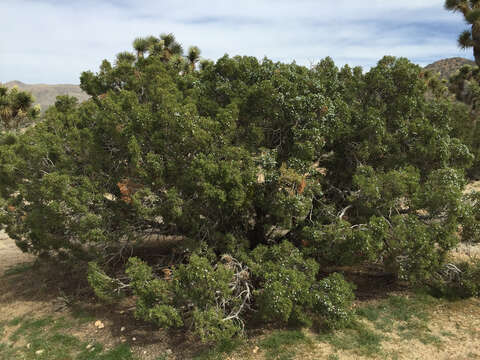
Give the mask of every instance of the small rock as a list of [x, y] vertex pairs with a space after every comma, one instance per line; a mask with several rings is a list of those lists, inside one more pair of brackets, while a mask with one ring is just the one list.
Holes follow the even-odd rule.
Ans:
[[255, 354], [259, 351], [259, 347], [257, 346], [255, 346], [253, 350], [254, 355]]
[[132, 337], [132, 341], [136, 341], [136, 337]]
[[39, 351], [38, 349], [35, 353], [36, 355], [40, 355], [44, 353], [45, 350], [41, 349]]
[[122, 341], [120, 342], [125, 343], [126, 341], [126, 339], [124, 338], [120, 340]]
[[120, 331], [122, 332], [126, 330], [127, 329], [123, 326], [124, 327], [121, 327]]
[[86, 346], [86, 349], [89, 349], [93, 347], [93, 345], [89, 344]]
[[170, 355], [174, 352], [170, 349], [168, 349], [164, 352], [168, 355]]
[[26, 346], [28, 350], [29, 348], [30, 350], [31, 345], [29, 342]]
[[105, 327], [104, 323], [99, 320], [97, 320], [94, 325], [99, 329], [103, 329]]

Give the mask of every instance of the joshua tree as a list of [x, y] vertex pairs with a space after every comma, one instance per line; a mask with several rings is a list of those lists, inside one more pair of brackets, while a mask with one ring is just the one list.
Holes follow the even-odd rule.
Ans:
[[136, 58], [134, 54], [130, 52], [125, 51], [118, 54], [117, 55], [117, 63], [124, 62], [128, 62], [126, 63], [132, 64], [135, 62]]
[[152, 48], [155, 44], [159, 43], [160, 39], [159, 39], [154, 36], [149, 36], [144, 39], [147, 41], [148, 45], [148, 49]]
[[166, 60], [170, 59], [173, 55], [183, 55], [183, 49], [181, 45], [177, 42], [173, 34], [169, 33], [170, 34], [161, 34], [160, 37], [163, 42], [164, 46], [164, 53]]
[[445, 9], [455, 12], [461, 12], [466, 20], [471, 26], [471, 28], [464, 31], [459, 35], [458, 42], [459, 46], [464, 49], [473, 48], [474, 58], [477, 66], [480, 66], [480, 0], [445, 0]]
[[[148, 55], [160, 55], [163, 62], [173, 62], [180, 70], [183, 73], [194, 71], [200, 58], [200, 49], [195, 46], [190, 47], [187, 56], [182, 55], [184, 52], [182, 47], [176, 40], [173, 34], [169, 33], [162, 33], [159, 38], [153, 36], [138, 38], [133, 41], [133, 46], [137, 53], [137, 58], [142, 58]], [[132, 63], [135, 61], [135, 57], [132, 53], [124, 52], [117, 55], [117, 62], [127, 62]]]
[[6, 87], [0, 84], [0, 131], [5, 130], [15, 130], [38, 117], [40, 113], [40, 108], [38, 105], [34, 106], [33, 104], [35, 100], [31, 94], [23, 91], [19, 91], [16, 87], [10, 90]]
[[133, 47], [137, 52], [137, 56], [138, 58], [143, 57], [145, 53], [148, 49], [151, 44], [147, 38], [136, 38], [133, 43]]
[[191, 46], [188, 51], [187, 58], [189, 62], [190, 67], [192, 71], [195, 69], [196, 64], [200, 59], [201, 50], [196, 46]]

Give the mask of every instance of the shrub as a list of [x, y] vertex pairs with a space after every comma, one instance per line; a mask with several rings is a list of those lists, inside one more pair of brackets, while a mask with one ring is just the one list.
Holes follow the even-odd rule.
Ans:
[[469, 298], [475, 296], [480, 296], [480, 260], [476, 260], [472, 262], [463, 262], [456, 264], [446, 264], [427, 285], [435, 296], [440, 296], [450, 298]]
[[[317, 316], [340, 323], [347, 319], [352, 288], [337, 276], [318, 280], [319, 267], [375, 263], [411, 282], [426, 282], [444, 265], [445, 255], [458, 241], [459, 224], [464, 223], [464, 236], [472, 238], [478, 221], [475, 207], [469, 209], [462, 197], [464, 174], [473, 162], [472, 146], [462, 143], [464, 133], [455, 122], [462, 110], [441, 91], [433, 91], [420, 67], [403, 58], [385, 57], [367, 72], [346, 66], [339, 70], [329, 57], [311, 68], [250, 57], [223, 57], [214, 62], [205, 61], [197, 66], [199, 51], [194, 48], [187, 58], [181, 57], [182, 49], [169, 34], [165, 43], [154, 37], [135, 40], [136, 53], [121, 53], [114, 64], [104, 60], [97, 73], [82, 73], [81, 86], [92, 98], [82, 104], [63, 96], [45, 114], [43, 121], [21, 135], [0, 135], [0, 224], [24, 251], [40, 254], [61, 254], [102, 264], [122, 257], [126, 252], [158, 237], [172, 236], [181, 244], [170, 251], [174, 264], [162, 263], [171, 266], [172, 281], [158, 276], [146, 262], [133, 258], [127, 264], [128, 286], [138, 299], [137, 316], [163, 327], [192, 326], [204, 340], [235, 334], [241, 331], [248, 305], [256, 306], [262, 316], [268, 321], [308, 323], [309, 318]], [[90, 282], [101, 298], [119, 284], [91, 265]]]
[[220, 262], [212, 265], [209, 259], [192, 253], [187, 263], [171, 269], [165, 268], [162, 277], [154, 273], [151, 267], [137, 258], [130, 258], [127, 266], [126, 273], [130, 279], [130, 287], [137, 300], [135, 316], [139, 318], [154, 323], [159, 327], [166, 328], [187, 326], [192, 327], [195, 333], [204, 341], [218, 341], [230, 338], [242, 332], [244, 327], [243, 314], [250, 302], [250, 285], [248, 281], [249, 271], [229, 255], [225, 255]]
[[480, 243], [480, 221], [480, 192], [474, 192], [469, 194], [465, 195], [465, 199], [463, 205], [463, 212], [462, 216], [460, 220], [461, 228], [462, 241], [476, 243]]
[[351, 317], [350, 309], [354, 298], [352, 285], [346, 282], [340, 274], [332, 274], [327, 278], [317, 281], [319, 266], [313, 259], [304, 257], [298, 249], [288, 242], [284, 241], [278, 245], [268, 246], [261, 245], [252, 251], [250, 267], [258, 285], [256, 291], [254, 292], [261, 316], [268, 321], [290, 322], [304, 324], [311, 324], [312, 315], [319, 317], [333, 325], [339, 325], [349, 321]]
[[108, 276], [94, 264], [90, 264], [89, 282], [98, 296], [109, 301], [115, 298], [109, 293], [117, 294], [119, 289], [129, 289], [137, 298], [135, 314], [137, 318], [151, 322], [162, 328], [181, 327], [192, 328], [195, 334], [204, 342], [222, 341], [243, 333], [246, 320], [254, 309], [265, 322], [290, 323], [311, 325], [311, 319], [316, 319], [331, 327], [337, 327], [345, 325], [352, 319], [353, 285], [346, 282], [341, 274], [334, 274], [317, 281], [318, 265], [313, 259], [305, 259], [298, 249], [286, 241], [278, 245], [268, 247], [260, 245], [246, 257], [250, 266], [243, 265], [230, 255], [222, 255], [218, 261], [212, 262], [211, 257], [194, 253], [190, 255], [187, 262], [172, 268], [165, 268], [156, 274], [150, 266], [138, 258], [130, 257], [126, 271], [130, 283], [124, 284]]
[[341, 274], [335, 273], [320, 281], [315, 295], [316, 299], [314, 305], [314, 311], [322, 316], [323, 319], [328, 326], [336, 328], [345, 326], [350, 323], [353, 317], [352, 308], [354, 297], [353, 291], [354, 289], [354, 285], [346, 281]]
[[96, 296], [100, 299], [106, 302], [112, 302], [116, 300], [120, 294], [118, 286], [118, 282], [113, 278], [109, 276], [99, 267], [97, 263], [91, 262], [88, 264], [87, 279], [90, 286], [94, 291]]

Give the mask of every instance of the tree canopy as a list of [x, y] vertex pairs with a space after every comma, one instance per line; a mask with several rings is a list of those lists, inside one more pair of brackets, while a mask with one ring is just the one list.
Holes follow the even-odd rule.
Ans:
[[250, 57], [223, 57], [215, 62], [202, 60], [198, 66], [200, 50], [192, 46], [186, 58], [172, 35], [134, 40], [135, 53], [121, 52], [114, 64], [104, 60], [97, 73], [83, 72], [80, 85], [92, 98], [81, 104], [67, 96], [60, 97], [35, 127], [0, 144], [0, 194], [3, 200], [0, 222], [24, 251], [93, 260], [89, 279], [99, 296], [107, 299], [119, 280], [106, 274], [113, 259], [122, 260], [127, 250], [155, 240], [157, 253], [163, 255], [160, 244], [173, 236], [175, 240], [167, 254], [174, 257], [176, 264], [162, 263], [164, 275], [156, 273], [148, 264], [149, 257], [132, 258], [125, 264], [132, 291], [138, 296], [137, 316], [167, 327], [184, 326], [186, 319], [193, 319], [197, 334], [204, 340], [237, 334], [243, 326], [242, 315], [255, 306], [269, 321], [308, 322], [311, 313], [335, 324], [348, 320], [353, 288], [339, 275], [321, 278], [319, 267], [344, 265], [373, 264], [413, 283], [428, 281], [445, 262], [446, 253], [459, 242], [459, 225], [465, 223], [473, 229], [476, 223], [475, 210], [462, 198], [466, 172], [475, 159], [453, 126], [459, 110], [441, 91], [432, 91], [420, 67], [403, 58], [385, 57], [367, 72], [347, 66], [339, 69], [329, 57], [311, 68]]

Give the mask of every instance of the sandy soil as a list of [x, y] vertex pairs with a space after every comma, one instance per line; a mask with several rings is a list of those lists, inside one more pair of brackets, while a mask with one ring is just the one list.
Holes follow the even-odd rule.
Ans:
[[22, 253], [16, 246], [14, 241], [9, 238], [3, 231], [0, 231], [0, 276], [3, 276], [4, 272], [9, 268], [18, 264], [30, 261], [34, 258], [30, 255]]
[[[480, 359], [480, 298], [442, 304], [433, 309], [435, 315], [428, 326], [432, 333], [439, 336], [446, 333], [451, 335], [443, 336], [441, 345], [426, 345], [415, 339], [405, 340], [392, 333], [382, 344], [383, 352], [376, 359], [409, 359], [441, 360]], [[42, 272], [41, 268], [16, 276], [3, 276], [5, 271], [16, 265], [33, 261], [34, 257], [22, 253], [4, 233], [0, 232], [0, 321], [33, 313], [36, 317], [48, 315], [58, 314], [58, 296], [62, 294], [61, 275], [57, 273], [57, 278], [52, 280]], [[154, 330], [150, 327], [135, 321], [131, 315], [132, 303], [126, 303], [122, 308], [110, 309], [94, 306], [90, 308], [95, 319], [101, 320], [105, 325], [105, 329], [99, 331], [91, 321], [76, 329], [73, 335], [86, 339], [95, 339], [105, 344], [107, 348], [125, 341], [129, 342], [138, 358], [144, 360], [153, 360], [167, 349], [177, 349], [185, 347], [185, 338]], [[336, 351], [329, 344], [315, 342], [314, 348], [298, 346], [296, 359], [306, 360], [315, 359], [368, 359], [348, 351]], [[236, 360], [245, 359], [265, 359], [265, 353], [261, 350], [254, 353], [248, 347], [239, 353], [230, 355], [226, 359]], [[173, 354], [168, 359], [190, 359], [190, 351], [183, 349], [181, 355]], [[457, 253], [475, 252], [480, 250], [460, 247]], [[8, 334], [4, 334], [0, 338], [8, 339]], [[127, 327], [125, 333], [120, 329]], [[334, 353], [338, 357], [332, 357]]]

